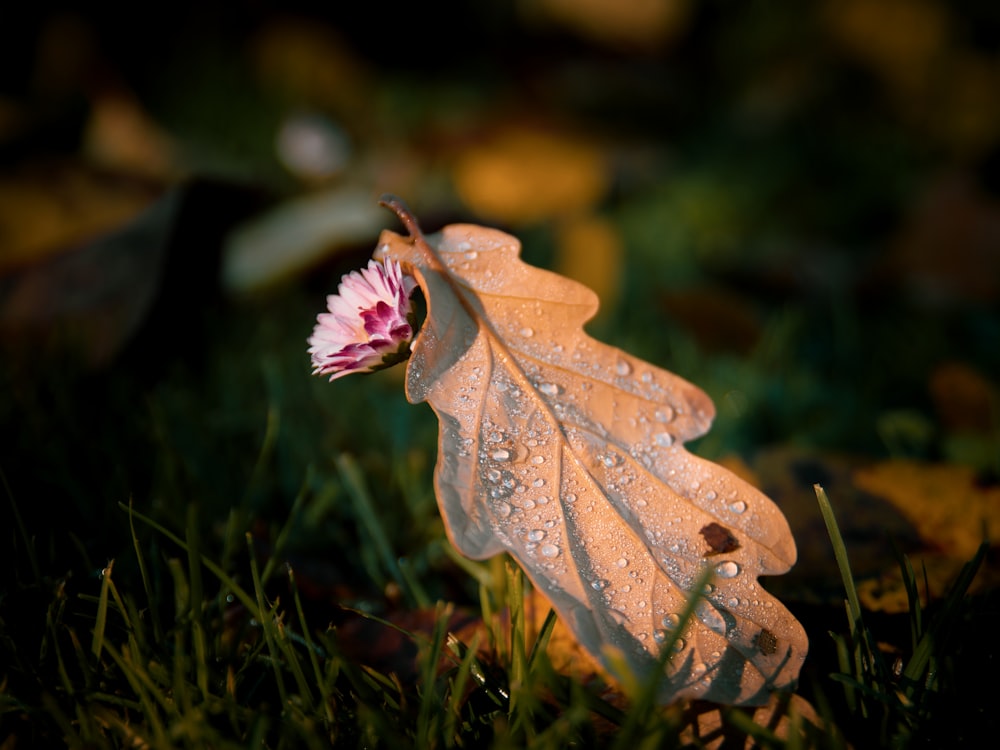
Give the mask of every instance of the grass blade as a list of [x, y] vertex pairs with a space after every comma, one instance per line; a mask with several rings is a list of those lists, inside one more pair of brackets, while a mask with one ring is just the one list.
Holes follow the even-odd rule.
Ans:
[[107, 617], [111, 575], [114, 563], [112, 559], [102, 571], [102, 583], [98, 603], [91, 650], [97, 660], [100, 660], [102, 649], [104, 645], [104, 639]]

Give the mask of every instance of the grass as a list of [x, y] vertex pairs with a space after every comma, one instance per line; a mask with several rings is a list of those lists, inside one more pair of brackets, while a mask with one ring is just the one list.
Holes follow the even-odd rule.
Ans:
[[[0, 510], [11, 518], [0, 529], [0, 750], [40, 746], [125, 747], [667, 747], [678, 745], [693, 715], [677, 707], [656, 708], [649, 683], [628, 682], [611, 694], [600, 679], [579, 680], [552, 666], [554, 617], [535, 630], [524, 608], [525, 581], [505, 557], [479, 563], [463, 559], [447, 545], [431, 487], [437, 426], [426, 410], [405, 404], [396, 370], [331, 385], [308, 377], [303, 344], [320, 291], [255, 308], [233, 304], [207, 316], [201, 340], [164, 361], [157, 342], [123, 353], [114, 371], [98, 375], [64, 372], [0, 382], [15, 406], [0, 398], [0, 424], [19, 435], [16, 448], [0, 457]], [[830, 537], [844, 579], [847, 610], [814, 612], [787, 601], [806, 626], [812, 645], [800, 689], [826, 723], [827, 731], [814, 731], [789, 707], [788, 723], [803, 730], [787, 741], [740, 709], [724, 709], [719, 732], [752, 738], [763, 747], [915, 746], [976, 738], [971, 722], [992, 697], [970, 689], [992, 637], [994, 598], [966, 595], [982, 551], [947, 593], [929, 590], [903, 554], [898, 556], [911, 604], [903, 623], [861, 611], [843, 541], [831, 522]], [[815, 310], [781, 315], [753, 358], [706, 357], [674, 327], [666, 338], [627, 318], [656, 309], [654, 281], [637, 277], [633, 304], [603, 320], [595, 334], [689, 374], [721, 404], [735, 388], [752, 408], [747, 417], [723, 419], [695, 451], [710, 458], [780, 439], [828, 450], [849, 444], [857, 451], [857, 414], [877, 414], [887, 391], [876, 382], [858, 390], [853, 370], [797, 357], [826, 322]], [[864, 353], [881, 349], [872, 327], [862, 327], [858, 346]], [[847, 404], [826, 422], [816, 404]], [[905, 656], [898, 669], [885, 644]]]
[[[546, 649], [556, 619], [551, 611], [538, 633], [530, 632], [524, 606], [525, 580], [517, 567], [503, 558], [485, 563], [461, 562], [461, 569], [480, 587], [479, 626], [465, 641], [454, 630], [458, 602], [430, 599], [392, 554], [385, 529], [356, 462], [344, 456], [337, 460], [346, 493], [376, 550], [366, 564], [383, 587], [398, 592], [407, 607], [429, 613], [422, 628], [407, 627], [358, 608], [340, 611], [339, 624], [301, 592], [295, 565], [265, 554], [251, 533], [229, 568], [216, 562], [202, 533], [196, 504], [190, 504], [182, 528], [174, 530], [125, 503], [117, 509], [132, 538], [129, 559], [107, 561], [93, 584], [72, 592], [67, 581], [46, 578], [35, 544], [22, 523], [18, 529], [26, 569], [35, 577], [23, 587], [47, 599], [37, 651], [1, 629], [0, 736], [4, 749], [42, 744], [84, 748], [153, 747], [418, 747], [451, 748], [674, 747], [683, 744], [686, 715], [678, 709], [655, 706], [655, 680], [623, 681], [624, 696], [612, 701], [601, 682], [586, 684], [554, 671]], [[866, 626], [833, 509], [823, 489], [815, 490], [845, 584], [847, 619], [841, 630], [832, 633], [839, 668], [812, 692], [827, 729], [806, 728], [794, 710], [788, 717], [794, 731], [786, 741], [739, 710], [723, 710], [723, 732], [751, 737], [764, 748], [845, 747], [845, 738], [878, 737], [879, 747], [912, 747], [934, 715], [936, 697], [956, 688], [943, 667], [948, 631], [961, 625], [968, 587], [985, 555], [985, 544], [932, 615], [921, 603], [917, 578], [906, 556], [898, 556], [910, 599], [910, 658], [900, 666], [890, 665], [879, 649], [879, 635]], [[409, 670], [403, 657], [391, 669], [356, 658], [358, 623], [382, 637], [397, 635], [415, 655]], [[273, 548], [277, 550], [302, 507], [297, 501]], [[238, 535], [233, 514], [221, 539]]]

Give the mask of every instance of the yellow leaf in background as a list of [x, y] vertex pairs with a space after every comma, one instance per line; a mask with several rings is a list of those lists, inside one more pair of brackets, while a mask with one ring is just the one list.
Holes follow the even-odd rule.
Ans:
[[83, 152], [97, 164], [133, 175], [164, 181], [177, 177], [179, 171], [173, 142], [166, 132], [142, 109], [137, 100], [121, 91], [99, 95], [93, 101], [84, 136]]
[[995, 146], [1000, 128], [1000, 69], [994, 56], [957, 51], [941, 66], [934, 100], [927, 107], [932, 110], [928, 119], [931, 128], [960, 154], [976, 156]]
[[25, 168], [0, 175], [0, 275], [10, 273], [19, 268], [65, 252], [119, 227], [153, 202], [158, 193], [148, 186], [116, 178], [79, 162], [65, 162]]
[[948, 16], [940, 5], [926, 0], [832, 0], [826, 4], [825, 18], [831, 31], [851, 55], [870, 66], [899, 93], [909, 94], [922, 92], [930, 82], [929, 74], [936, 58], [946, 47], [949, 35]]
[[948, 464], [923, 464], [916, 461], [897, 459], [856, 471], [854, 479], [858, 487], [889, 502], [911, 522], [925, 542], [961, 562], [971, 559], [984, 539], [1000, 539], [1000, 487], [978, 487], [973, 467]]
[[690, 9], [690, 0], [531, 0], [520, 3], [524, 15], [540, 16], [551, 22], [572, 30], [588, 40], [612, 47], [656, 50], [686, 27]]
[[601, 151], [594, 144], [570, 135], [517, 129], [502, 133], [489, 142], [473, 147], [459, 155], [453, 169], [453, 177], [458, 194], [466, 205], [481, 217], [511, 225], [527, 225], [554, 217], [573, 215], [588, 210], [602, 198], [608, 187], [608, 169]]
[[588, 215], [568, 219], [556, 227], [556, 251], [555, 270], [560, 273], [581, 283], [593, 290], [603, 302], [607, 309], [613, 308], [619, 296], [624, 252], [622, 239], [613, 222], [598, 216]]
[[657, 667], [662, 643], [670, 639], [695, 585], [706, 568], [714, 574], [690, 621], [680, 632], [657, 694], [661, 702], [690, 698], [745, 705], [766, 704], [772, 691], [793, 686], [807, 651], [807, 637], [798, 621], [757, 583], [758, 576], [785, 573], [796, 560], [795, 543], [783, 514], [766, 496], [724, 468], [686, 452], [683, 443], [707, 431], [715, 408], [704, 392], [679, 377], [588, 337], [582, 327], [597, 312], [598, 298], [581, 284], [521, 262], [516, 237], [475, 225], [452, 225], [426, 238], [398, 199], [388, 200], [410, 232], [408, 238], [384, 230], [375, 257], [399, 262], [421, 285], [429, 309], [407, 366], [407, 397], [413, 403], [428, 401], [441, 422], [434, 487], [449, 539], [458, 552], [478, 560], [508, 551], [551, 603], [580, 644], [611, 671], [621, 666], [636, 681]]
[[953, 362], [939, 365], [931, 374], [929, 388], [939, 419], [946, 430], [955, 433], [971, 432], [976, 433], [991, 433], [1000, 428], [1000, 396], [996, 386], [975, 368], [960, 362]]

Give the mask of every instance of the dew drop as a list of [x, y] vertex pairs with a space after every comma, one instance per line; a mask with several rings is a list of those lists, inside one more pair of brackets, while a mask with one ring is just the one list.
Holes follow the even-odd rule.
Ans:
[[503, 434], [498, 431], [491, 431], [487, 437], [488, 441], [496, 443], [497, 442], [501, 442], [503, 439]]
[[575, 503], [577, 499], [576, 495], [572, 493], [568, 493], [562, 498], [565, 502], [570, 504]]
[[672, 445], [674, 441], [674, 438], [672, 434], [668, 432], [661, 432], [654, 435], [654, 440], [657, 445], [661, 447], [668, 447]]
[[735, 562], [730, 560], [719, 563], [715, 569], [716, 573], [722, 578], [729, 579], [736, 577], [740, 571], [740, 566]]
[[653, 378], [651, 372], [645, 372], [641, 375], [641, 379], [643, 383], [651, 383]]
[[705, 496], [706, 500], [711, 501], [715, 500], [717, 496], [716, 492], [712, 490], [710, 490], [706, 492]]
[[540, 552], [544, 557], [553, 558], [559, 555], [560, 551], [559, 546], [549, 543], [544, 545], [540, 548]]
[[545, 457], [539, 454], [532, 457], [531, 462], [537, 465], [542, 465], [545, 461]]
[[696, 679], [700, 677], [706, 673], [708, 668], [704, 663], [699, 662], [691, 666], [691, 671], [692, 676]]
[[496, 461], [506, 461], [510, 459], [510, 452], [505, 449], [499, 449], [491, 452], [491, 458]]
[[545, 480], [542, 478], [537, 478], [532, 482], [532, 486], [539, 488], [545, 485]]
[[478, 257], [478, 253], [475, 251], [469, 251], [464, 254], [465, 259], [470, 260], [474, 260]]
[[608, 587], [609, 581], [602, 579], [596, 579], [591, 582], [591, 586], [594, 590], [598, 591], [602, 591]]
[[684, 649], [686, 645], [686, 641], [682, 638], [678, 638], [675, 642], [673, 648], [674, 652], [678, 653]]
[[705, 606], [700, 609], [700, 617], [706, 626], [713, 631], [724, 636], [726, 633], [726, 624], [724, 619], [718, 611], [713, 607], [709, 606]]
[[668, 406], [665, 406], [654, 413], [654, 419], [661, 423], [667, 423], [673, 420], [675, 414], [673, 409]]
[[557, 384], [551, 383], [543, 383], [538, 386], [538, 390], [545, 395], [554, 396], [559, 394], [561, 389]]
[[630, 363], [624, 360], [619, 360], [616, 364], [615, 369], [618, 375], [624, 376], [629, 375], [632, 371], [632, 367]]
[[[620, 591], [624, 593], [629, 593], [631, 590], [631, 586], [627, 584], [624, 585], [620, 587]], [[644, 603], [645, 602], [640, 602], [640, 609]]]
[[654, 632], [654, 640], [658, 643], [664, 643], [668, 639], [669, 635], [668, 630], [659, 629]]
[[727, 600], [727, 606], [731, 608], [737, 608], [740, 604], [740, 600], [736, 597], [732, 597]]
[[486, 475], [488, 482], [495, 483], [499, 481], [501, 477], [501, 472], [495, 469], [490, 469]]
[[605, 466], [612, 467], [620, 465], [623, 460], [620, 455], [609, 451], [608, 453], [602, 456], [601, 460]]
[[674, 613], [671, 613], [664, 616], [661, 621], [665, 628], [670, 629], [676, 628], [680, 622], [680, 618], [678, 614]]
[[525, 327], [520, 330], [521, 336], [528, 338], [532, 337], [534, 334], [534, 330], [529, 327]]
[[528, 510], [533, 509], [536, 505], [535, 501], [530, 499], [523, 500], [522, 507]]
[[510, 516], [512, 511], [511, 507], [508, 503], [502, 502], [496, 504], [495, 508], [497, 515], [502, 518], [506, 518]]
[[733, 513], [740, 514], [744, 513], [747, 507], [746, 503], [740, 499], [729, 504], [729, 508]]
[[547, 496], [542, 496], [538, 497], [537, 502], [537, 503], [541, 505], [545, 505], [549, 503], [551, 499]]
[[527, 539], [532, 542], [539, 542], [546, 536], [546, 532], [540, 529], [532, 529], [527, 534]]
[[621, 568], [625, 568], [628, 564], [628, 560], [623, 557], [618, 559], [616, 563], [617, 567]]

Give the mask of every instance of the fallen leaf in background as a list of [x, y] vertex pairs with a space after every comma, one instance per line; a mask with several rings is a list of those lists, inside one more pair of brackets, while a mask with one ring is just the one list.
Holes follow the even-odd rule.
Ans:
[[993, 55], [956, 49], [939, 67], [936, 80], [943, 82], [934, 91], [926, 108], [928, 129], [964, 157], [961, 161], [968, 161], [987, 153], [996, 146], [1000, 129], [1000, 98], [995, 94], [1000, 88], [1000, 70]]
[[[62, 243], [62, 252], [45, 254], [37, 261], [0, 275], [0, 341], [34, 359], [41, 354], [61, 353], [64, 366], [77, 357], [90, 368], [106, 364], [139, 327], [156, 297], [166, 259], [167, 243], [180, 203], [180, 191], [170, 191], [136, 216], [136, 204], [150, 200], [145, 191], [120, 193], [120, 185], [109, 190], [81, 191], [78, 205], [57, 226], [65, 236], [53, 232], [47, 237], [22, 238], [25, 248], [38, 252], [57, 240]], [[25, 204], [25, 231], [38, 231], [45, 212], [60, 215], [56, 207], [35, 197], [36, 204]], [[95, 208], [95, 216], [73, 216], [92, 204]], [[29, 205], [39, 213], [30, 215]], [[104, 223], [116, 220], [113, 228]]]
[[249, 292], [281, 281], [333, 254], [339, 248], [370, 240], [379, 230], [383, 222], [383, 215], [372, 202], [371, 195], [367, 190], [345, 187], [309, 194], [286, 202], [236, 227], [227, 237], [223, 250], [222, 280], [225, 288], [233, 292]]
[[[679, 377], [588, 337], [581, 327], [598, 309], [595, 294], [577, 283], [521, 262], [516, 237], [474, 225], [453, 225], [425, 238], [398, 199], [388, 201], [412, 236], [383, 231], [375, 257], [399, 262], [418, 279], [429, 308], [407, 367], [407, 398], [412, 402], [428, 401], [440, 419], [435, 489], [450, 541], [462, 554], [478, 560], [509, 551], [586, 648], [607, 667], [622, 665], [639, 678], [653, 669], [700, 575], [709, 565], [715, 574], [691, 621], [679, 635], [658, 693], [661, 702], [691, 697], [725, 703], [763, 704], [773, 690], [793, 686], [808, 647], [805, 633], [793, 616], [755, 582], [758, 576], [785, 573], [796, 559], [795, 544], [782, 513], [769, 499], [735, 475], [684, 450], [682, 443], [707, 431], [715, 407], [702, 391]], [[698, 530], [715, 521], [739, 541], [733, 552], [716, 557]]]
[[615, 224], [606, 218], [592, 215], [567, 218], [555, 227], [556, 253], [554, 270], [592, 289], [602, 301], [605, 309], [614, 309], [621, 291], [621, 282], [624, 253], [623, 241]]
[[106, 92], [94, 97], [89, 118], [83, 134], [83, 154], [96, 165], [151, 180], [169, 182], [179, 177], [175, 143], [142, 108], [134, 98], [123, 92]]
[[951, 362], [940, 365], [931, 373], [929, 388], [938, 417], [945, 430], [954, 433], [991, 433], [1000, 429], [1000, 395], [996, 386], [974, 367], [960, 362]]
[[948, 13], [937, 4], [923, 0], [837, 0], [826, 4], [824, 17], [828, 28], [849, 54], [869, 66], [889, 83], [895, 93], [906, 95], [921, 94], [934, 79], [929, 75], [936, 60], [946, 47], [950, 33]]
[[541, 0], [529, 3], [521, 2], [520, 9], [523, 15], [541, 20], [570, 29], [587, 40], [611, 47], [638, 50], [658, 51], [665, 43], [679, 35], [686, 27], [690, 12], [691, 0]]
[[112, 231], [150, 205], [160, 192], [144, 182], [94, 168], [76, 161], [48, 160], [28, 165], [0, 174], [0, 276], [58, 254]]
[[1000, 211], [1000, 200], [979, 185], [974, 174], [960, 171], [938, 175], [928, 183], [921, 198], [915, 201], [908, 218], [894, 239], [885, 262], [887, 278], [898, 281], [915, 302], [928, 307], [943, 307], [947, 305], [992, 302], [1000, 298]]
[[481, 217], [513, 226], [524, 226], [554, 217], [570, 216], [591, 209], [607, 192], [609, 180], [609, 168], [600, 149], [593, 143], [570, 134], [518, 127], [499, 133], [486, 142], [463, 151], [457, 157], [453, 169], [453, 179], [459, 196], [470, 209]]
[[361, 126], [370, 118], [371, 92], [377, 87], [367, 63], [353, 52], [350, 42], [331, 26], [315, 19], [288, 15], [273, 18], [259, 30], [251, 40], [249, 51], [255, 73], [264, 86], [295, 108], [314, 109], [344, 118], [352, 124]]
[[972, 559], [982, 541], [1000, 538], [1000, 486], [978, 487], [975, 471], [972, 467], [955, 464], [925, 464], [910, 460], [897, 459], [884, 462], [855, 472], [855, 481], [858, 487], [891, 503], [916, 527], [922, 539], [959, 563]]
[[664, 295], [663, 305], [668, 315], [677, 322], [677, 327], [691, 333], [706, 351], [731, 351], [747, 355], [756, 345], [761, 334], [761, 324], [758, 313], [748, 299], [734, 291], [712, 286], [700, 286], [692, 288], [673, 290]]

